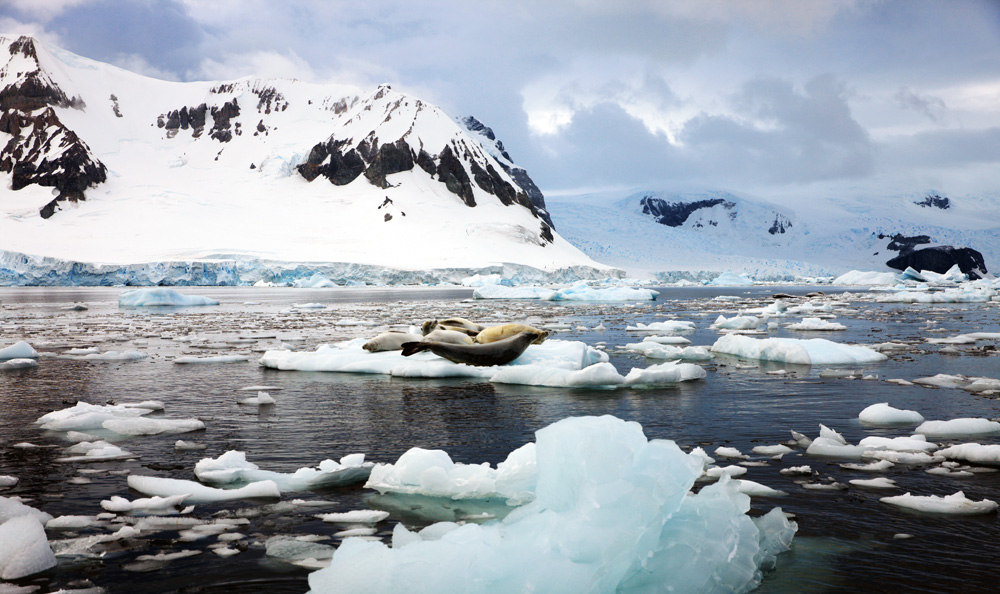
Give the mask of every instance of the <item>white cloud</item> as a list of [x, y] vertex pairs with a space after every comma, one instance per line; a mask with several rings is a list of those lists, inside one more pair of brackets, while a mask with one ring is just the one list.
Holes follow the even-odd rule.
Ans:
[[180, 80], [176, 73], [159, 68], [151, 64], [142, 56], [135, 54], [120, 54], [111, 62], [120, 68], [145, 76], [161, 80], [176, 81]]
[[56, 46], [62, 46], [61, 39], [58, 34], [47, 30], [43, 24], [33, 22], [25, 23], [11, 17], [0, 16], [0, 34], [8, 35], [13, 37], [22, 36], [30, 36], [41, 40]]
[[70, 7], [81, 5], [94, 0], [6, 0], [12, 7], [21, 13], [45, 20], [51, 19]]

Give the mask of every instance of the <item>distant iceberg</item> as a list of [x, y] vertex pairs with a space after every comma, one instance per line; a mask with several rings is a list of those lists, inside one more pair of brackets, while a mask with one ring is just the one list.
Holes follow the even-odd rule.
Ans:
[[125, 291], [119, 295], [119, 307], [184, 306], [204, 306], [219, 305], [219, 301], [208, 297], [182, 294], [172, 289], [164, 288], [144, 288]]

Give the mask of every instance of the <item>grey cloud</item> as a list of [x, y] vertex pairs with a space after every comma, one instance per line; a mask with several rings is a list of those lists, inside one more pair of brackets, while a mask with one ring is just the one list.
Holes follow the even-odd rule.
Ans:
[[940, 122], [943, 116], [946, 108], [945, 102], [941, 98], [930, 95], [921, 95], [916, 93], [907, 87], [901, 87], [893, 97], [894, 99], [901, 107], [914, 110], [924, 115], [933, 122]]

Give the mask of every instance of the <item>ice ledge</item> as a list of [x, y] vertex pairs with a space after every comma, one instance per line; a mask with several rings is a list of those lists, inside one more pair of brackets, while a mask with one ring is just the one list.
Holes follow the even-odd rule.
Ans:
[[581, 280], [599, 280], [625, 277], [624, 271], [612, 268], [603, 269], [587, 266], [574, 266], [550, 270], [544, 270], [521, 264], [507, 263], [477, 268], [442, 268], [426, 270], [404, 270], [381, 266], [343, 262], [291, 262], [261, 259], [236, 255], [219, 255], [210, 259], [120, 264], [103, 264], [71, 261], [10, 251], [0, 250], [0, 286], [248, 286], [260, 281], [288, 286], [296, 280], [307, 279], [318, 273], [328, 278], [338, 285], [416, 285], [461, 284], [463, 279], [469, 276], [498, 274], [516, 284], [571, 283]]

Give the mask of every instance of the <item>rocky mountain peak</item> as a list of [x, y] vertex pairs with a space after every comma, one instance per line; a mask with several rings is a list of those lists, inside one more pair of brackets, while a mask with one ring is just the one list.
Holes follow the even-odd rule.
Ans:
[[69, 97], [42, 67], [34, 39], [25, 35], [8, 43], [8, 60], [0, 70], [0, 110], [5, 111], [14, 110], [29, 111], [48, 106], [67, 108], [85, 109], [85, 104], [79, 96]]

